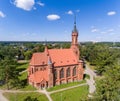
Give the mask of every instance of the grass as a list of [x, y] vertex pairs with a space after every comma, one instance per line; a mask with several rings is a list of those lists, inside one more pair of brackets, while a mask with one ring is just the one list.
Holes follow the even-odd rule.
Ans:
[[88, 79], [90, 79], [90, 76], [87, 74], [85, 74], [85, 78]]
[[19, 77], [21, 81], [22, 80], [27, 79], [27, 72], [25, 72], [19, 75], [21, 76]]
[[[48, 101], [47, 97], [43, 94], [37, 93], [38, 92], [26, 93], [9, 93], [7, 92], [2, 94], [10, 101], [24, 101], [25, 98], [29, 96], [32, 98], [37, 98], [38, 101]], [[27, 101], [28, 101], [28, 100], [27, 99]]]
[[81, 100], [85, 101], [86, 98], [87, 100], [88, 92], [88, 86], [82, 86], [80, 87], [72, 88], [72, 89], [59, 92], [51, 94], [51, 96], [53, 100], [54, 101], [81, 101]]
[[86, 64], [93, 70], [95, 70], [95, 66], [91, 65], [90, 63], [86, 61]]
[[19, 89], [19, 90], [26, 91], [33, 91], [38, 90], [36, 88], [31, 85], [27, 84], [27, 85]]
[[70, 82], [72, 83], [58, 85], [51, 88], [48, 88], [47, 91], [51, 91], [58, 90], [64, 88], [73, 86], [81, 84], [86, 82], [87, 81], [83, 80], [79, 82]]
[[21, 72], [27, 69], [29, 64], [27, 63], [18, 63], [17, 66], [18, 71]]
[[0, 89], [5, 90], [6, 89], [6, 85], [2, 85], [1, 84]]

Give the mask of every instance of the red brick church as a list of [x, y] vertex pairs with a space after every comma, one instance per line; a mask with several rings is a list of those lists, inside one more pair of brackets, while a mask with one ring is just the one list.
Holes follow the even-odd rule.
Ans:
[[79, 53], [78, 36], [78, 32], [76, 28], [76, 21], [74, 24], [74, 28], [72, 32], [72, 38], [71, 47], [68, 49], [48, 49], [46, 45], [44, 52], [34, 53], [30, 62], [28, 70], [28, 80], [29, 84], [30, 84], [38, 88], [51, 87], [65, 83], [77, 81], [79, 81], [83, 79], [83, 61], [81, 60], [79, 60], [80, 52]]

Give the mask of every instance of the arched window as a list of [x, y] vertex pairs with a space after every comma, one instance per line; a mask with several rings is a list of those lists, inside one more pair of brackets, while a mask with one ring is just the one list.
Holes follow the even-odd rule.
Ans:
[[54, 73], [55, 79], [57, 79], [57, 70], [55, 70]]
[[76, 74], [76, 65], [73, 69], [73, 76], [77, 75]]
[[70, 75], [70, 68], [68, 68], [66, 72], [66, 76], [69, 77]]
[[64, 78], [64, 70], [63, 67], [60, 71], [60, 78]]

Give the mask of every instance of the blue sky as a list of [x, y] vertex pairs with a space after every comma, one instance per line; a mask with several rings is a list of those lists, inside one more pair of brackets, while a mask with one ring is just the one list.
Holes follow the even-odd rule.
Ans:
[[76, 14], [76, 18], [77, 28], [79, 32], [79, 41], [120, 41], [120, 0], [0, 0], [0, 41], [42, 41], [46, 40], [51, 41], [71, 41], [71, 33], [73, 28], [74, 22], [74, 14]]

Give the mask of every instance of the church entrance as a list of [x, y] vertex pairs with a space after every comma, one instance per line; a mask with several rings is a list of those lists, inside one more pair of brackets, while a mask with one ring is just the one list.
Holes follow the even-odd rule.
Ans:
[[48, 86], [48, 82], [41, 82], [40, 87], [42, 89], [49, 87]]
[[45, 84], [41, 84], [41, 89], [45, 88]]

